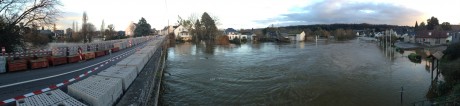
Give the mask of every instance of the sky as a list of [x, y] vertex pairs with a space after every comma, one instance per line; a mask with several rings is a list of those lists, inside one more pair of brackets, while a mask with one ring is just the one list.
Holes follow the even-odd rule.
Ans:
[[100, 29], [103, 19], [105, 23], [105, 28], [110, 24], [114, 25], [116, 30], [125, 30], [131, 22], [137, 23], [143, 16], [152, 27], [152, 28], [161, 29], [165, 26], [170, 25], [177, 25], [178, 15], [187, 20], [190, 17], [200, 18], [203, 13], [207, 12], [213, 17], [217, 18], [219, 24], [216, 26], [220, 29], [231, 28], [239, 29], [262, 28], [273, 25], [278, 26], [301, 25], [320, 24], [347, 23], [359, 23], [382, 24], [403, 25], [414, 26], [416, 21], [420, 22], [425, 21], [432, 16], [437, 17], [440, 23], [444, 22], [448, 22], [452, 24], [460, 24], [460, 14], [458, 13], [460, 0], [61, 0], [62, 6], [58, 7], [63, 12], [58, 19], [57, 24], [58, 29], [72, 28], [72, 22], [77, 22], [81, 25], [83, 12], [86, 12], [88, 16], [88, 21]]

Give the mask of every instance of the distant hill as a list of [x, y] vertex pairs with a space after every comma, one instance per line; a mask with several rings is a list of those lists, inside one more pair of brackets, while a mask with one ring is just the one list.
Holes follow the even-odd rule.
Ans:
[[412, 27], [406, 26], [391, 25], [381, 24], [368, 24], [365, 23], [361, 24], [325, 24], [307, 25], [289, 26], [283, 27], [281, 28], [292, 29], [305, 29], [316, 30], [319, 28], [323, 29], [324, 30], [334, 30], [342, 28], [343, 29], [361, 30], [369, 29], [373, 29], [376, 31], [383, 31], [387, 29], [389, 29], [410, 28]]
[[[283, 32], [287, 32], [296, 31], [294, 32], [310, 30], [311, 31], [315, 31], [320, 29], [323, 30], [332, 31], [338, 29], [349, 29], [357, 31], [364, 31], [368, 33], [373, 31], [378, 32], [384, 31], [390, 29], [392, 29], [398, 33], [406, 33], [413, 30], [413, 27], [407, 26], [392, 25], [382, 24], [370, 24], [364, 23], [360, 24], [325, 24], [305, 25], [285, 26], [276, 27], [279, 31]], [[259, 29], [254, 29], [254, 31], [261, 31], [267, 28], [261, 28]], [[270, 26], [271, 27], [266, 27], [268, 28], [272, 27]], [[252, 29], [247, 29], [250, 30]]]

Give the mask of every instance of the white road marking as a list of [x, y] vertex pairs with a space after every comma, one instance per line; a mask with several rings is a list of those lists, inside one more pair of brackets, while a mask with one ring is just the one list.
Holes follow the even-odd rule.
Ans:
[[[109, 60], [110, 60], [110, 58], [107, 60], [105, 60], [95, 64], [85, 67], [75, 70], [59, 74], [46, 77], [44, 77], [36, 79], [29, 80], [15, 83], [4, 85], [0, 86], [0, 88], [3, 88], [13, 86], [22, 84], [32, 82], [43, 80], [56, 77], [72, 73], [86, 69], [90, 67], [92, 67], [105, 62]], [[125, 52], [117, 56], [121, 56], [121, 55], [129, 52], [132, 50], [129, 50]], [[115, 57], [117, 57], [116, 55]]]

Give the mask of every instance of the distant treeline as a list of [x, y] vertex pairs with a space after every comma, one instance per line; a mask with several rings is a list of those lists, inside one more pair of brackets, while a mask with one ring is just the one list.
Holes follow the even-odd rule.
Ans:
[[304, 25], [292, 26], [278, 27], [280, 28], [284, 28], [288, 30], [296, 30], [309, 29], [313, 31], [318, 30], [325, 30], [330, 31], [339, 29], [343, 29], [360, 30], [372, 30], [376, 32], [384, 31], [388, 29], [401, 30], [405, 30], [412, 29], [412, 27], [406, 26], [391, 25], [381, 24], [371, 24], [364, 23], [360, 24], [324, 24], [308, 25]]

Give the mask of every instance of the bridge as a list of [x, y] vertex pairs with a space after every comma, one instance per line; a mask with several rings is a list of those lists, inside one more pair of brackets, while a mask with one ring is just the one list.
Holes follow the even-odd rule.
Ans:
[[[129, 48], [122, 49], [109, 55], [96, 58], [82, 62], [60, 65], [47, 68], [38, 69], [9, 73], [0, 74], [0, 100], [0, 105], [55, 105], [146, 105], [156, 105], [160, 83], [159, 79], [162, 77], [162, 69], [166, 51], [166, 37], [162, 36], [151, 36], [152, 39]], [[149, 101], [148, 98], [154, 98]]]

